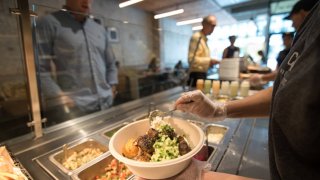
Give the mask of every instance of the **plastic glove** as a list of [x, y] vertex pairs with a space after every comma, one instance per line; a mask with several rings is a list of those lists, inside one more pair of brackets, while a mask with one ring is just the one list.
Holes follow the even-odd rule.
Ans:
[[259, 86], [263, 84], [262, 75], [260, 74], [252, 74], [249, 79], [251, 87], [252, 86]]
[[195, 90], [197, 91], [193, 91], [185, 93], [175, 102], [175, 109], [190, 113], [195, 114], [201, 117], [216, 121], [225, 119], [227, 115], [227, 111], [225, 103], [219, 103], [211, 101], [208, 97], [203, 94], [200, 90]]
[[[202, 179], [203, 173], [209, 172], [211, 168], [211, 164], [206, 161], [200, 161], [193, 158], [191, 162], [187, 168], [177, 175], [173, 177], [165, 179], [166, 180], [200, 180]], [[135, 180], [146, 180], [146, 179], [139, 177], [135, 177]]]

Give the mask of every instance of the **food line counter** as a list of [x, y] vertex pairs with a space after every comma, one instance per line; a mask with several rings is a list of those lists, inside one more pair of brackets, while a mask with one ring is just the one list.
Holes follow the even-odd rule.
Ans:
[[[45, 135], [41, 138], [33, 140], [27, 140], [23, 137], [6, 142], [7, 147], [22, 164], [34, 179], [78, 179], [80, 171], [81, 172], [110, 155], [108, 151], [108, 143], [114, 129], [121, 127], [127, 123], [141, 119], [147, 115], [148, 105], [152, 101], [158, 109], [165, 111], [172, 105], [173, 101], [179, 97], [182, 92], [182, 88], [178, 87], [154, 95], [123, 104], [110, 109], [69, 121], [46, 130]], [[209, 146], [213, 148], [211, 155], [207, 161], [212, 164], [212, 171], [222, 172], [260, 179], [269, 179], [267, 139], [268, 123], [268, 119], [227, 119], [221, 122], [209, 122], [191, 115], [175, 111], [174, 116], [181, 117], [199, 125], [205, 129], [211, 127], [211, 133], [222, 132], [223, 137], [220, 142], [209, 141]], [[61, 162], [63, 157], [62, 146], [67, 143], [70, 149], [79, 148], [83, 146], [92, 146], [101, 148], [103, 154], [89, 163], [73, 171], [62, 168]], [[221, 129], [226, 131], [220, 131]]]

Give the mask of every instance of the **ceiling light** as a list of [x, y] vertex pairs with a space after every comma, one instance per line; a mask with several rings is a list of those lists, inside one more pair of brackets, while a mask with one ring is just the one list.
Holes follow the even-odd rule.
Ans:
[[198, 30], [200, 30], [204, 27], [202, 26], [194, 26], [196, 27], [192, 27], [192, 29], [193, 31]]
[[120, 9], [121, 8], [132, 5], [133, 4], [143, 1], [144, 0], [128, 0], [130, 1], [126, 1], [119, 4]]
[[202, 22], [203, 18], [195, 18], [197, 19], [193, 19], [177, 22], [176, 25], [178, 26], [190, 24]]
[[183, 13], [185, 11], [182, 9], [178, 9], [180, 10], [176, 10], [164, 13], [158, 14], [154, 16], [154, 19], [165, 18], [163, 17], [173, 16], [174, 15]]

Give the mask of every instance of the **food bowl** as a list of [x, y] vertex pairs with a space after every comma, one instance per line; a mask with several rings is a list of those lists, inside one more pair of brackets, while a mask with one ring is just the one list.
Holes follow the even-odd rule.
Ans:
[[203, 146], [205, 137], [204, 133], [201, 128], [194, 124], [179, 118], [171, 117], [167, 117], [163, 120], [167, 122], [175, 129], [175, 132], [179, 135], [183, 135], [191, 148], [191, 151], [186, 154], [174, 159], [158, 162], [146, 162], [138, 161], [124, 157], [122, 154], [122, 149], [129, 139], [133, 138], [135, 139], [140, 136], [146, 133], [150, 127], [148, 119], [137, 121], [129, 124], [119, 130], [114, 134], [110, 140], [109, 145], [109, 149], [112, 155], [117, 159], [127, 165], [130, 171], [137, 176], [148, 179], [162, 179], [166, 178], [171, 177], [179, 173], [187, 167], [191, 161], [193, 156], [199, 152]]

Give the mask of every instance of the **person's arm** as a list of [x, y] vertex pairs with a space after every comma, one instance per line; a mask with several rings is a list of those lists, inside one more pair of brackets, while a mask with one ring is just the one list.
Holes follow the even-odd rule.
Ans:
[[272, 93], [273, 88], [271, 87], [269, 88], [261, 91], [251, 96], [245, 98], [241, 100], [231, 101], [227, 102], [226, 105], [227, 113], [227, 117], [233, 118], [250, 117], [260, 117], [267, 116], [269, 115], [271, 103]]
[[106, 68], [107, 76], [106, 74], [107, 81], [110, 85], [112, 89], [113, 97], [115, 97], [117, 93], [117, 89], [116, 87], [118, 83], [118, 70], [116, 66], [116, 62], [114, 54], [112, 51], [111, 47], [109, 45], [107, 38], [106, 39], [106, 49], [105, 54], [106, 60], [105, 58], [106, 64]]
[[269, 115], [272, 93], [272, 88], [267, 88], [269, 89], [263, 90], [252, 96], [247, 97], [241, 100], [231, 101], [224, 103], [216, 102], [211, 100], [200, 91], [198, 90], [185, 93], [175, 102], [175, 109], [195, 114], [201, 117], [209, 119], [214, 121], [221, 120], [227, 117], [233, 118], [250, 117], [261, 117]]
[[222, 60], [223, 59], [227, 57], [228, 48], [225, 48], [223, 52]]
[[265, 74], [252, 74], [249, 79], [251, 85], [254, 86], [259, 86], [266, 83], [266, 82], [273, 81], [275, 80], [278, 72], [278, 66], [277, 69], [269, 73]]
[[210, 171], [206, 171], [208, 172], [204, 172], [202, 176], [202, 180], [210, 180], [214, 179], [227, 180], [254, 180], [251, 178], [249, 178], [241, 176], [230, 174], [223, 173]]

